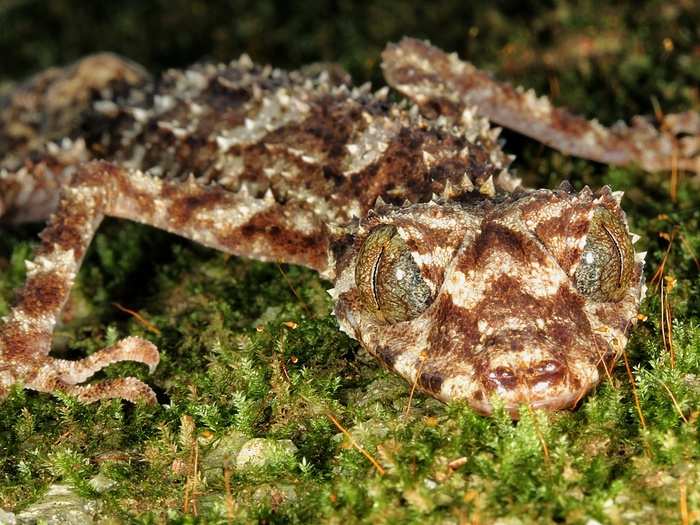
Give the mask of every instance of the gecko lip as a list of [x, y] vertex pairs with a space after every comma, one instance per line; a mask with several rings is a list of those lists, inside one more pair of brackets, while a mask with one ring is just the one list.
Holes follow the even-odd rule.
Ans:
[[[558, 389], [560, 393], [553, 395], [549, 390], [547, 397], [537, 398], [525, 389], [520, 389], [508, 392], [506, 396], [495, 393], [491, 393], [494, 398], [500, 397], [504, 410], [510, 414], [513, 419], [519, 419], [519, 414], [522, 407], [527, 407], [534, 410], [559, 410], [573, 407], [584, 397], [592, 385], [588, 384], [575, 388], [567, 384], [562, 384]], [[486, 398], [482, 401], [470, 403], [473, 409], [485, 415], [492, 415], [494, 408], [493, 404]]]
[[472, 407], [479, 412], [490, 414], [493, 410], [492, 400], [499, 398], [505, 409], [514, 419], [518, 418], [520, 407], [526, 406], [532, 409], [558, 410], [573, 406], [581, 399], [592, 385], [587, 381], [582, 381], [573, 370], [569, 368], [565, 362], [550, 355], [546, 355], [537, 360], [515, 363], [511, 365], [497, 358], [485, 372], [481, 380], [479, 401], [472, 399]]

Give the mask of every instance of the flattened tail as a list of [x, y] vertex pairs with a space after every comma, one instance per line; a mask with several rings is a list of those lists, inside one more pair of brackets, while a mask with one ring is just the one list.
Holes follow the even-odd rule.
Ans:
[[79, 136], [82, 125], [96, 102], [113, 98], [116, 93], [128, 93], [130, 89], [141, 87], [149, 81], [148, 73], [136, 64], [110, 53], [98, 53], [84, 58], [63, 68], [50, 68], [31, 77], [0, 97], [0, 222], [20, 223], [46, 220], [56, 207], [60, 188], [68, 183], [78, 164], [90, 160], [83, 141], [66, 138]]
[[56, 209], [61, 188], [68, 186], [78, 166], [90, 158], [83, 141], [72, 141], [65, 139], [59, 145], [50, 143], [41, 151], [34, 154], [31, 160], [27, 159], [18, 169], [9, 169], [0, 164], [0, 223], [11, 224], [46, 221]]
[[45, 145], [52, 141], [59, 141], [66, 137], [78, 136], [83, 121], [96, 102], [113, 100], [117, 94], [127, 95], [132, 89], [144, 86], [151, 79], [146, 71], [138, 65], [111, 53], [93, 54], [62, 68], [51, 68], [41, 72], [20, 83], [0, 99], [0, 166], [9, 169], [16, 169], [36, 153], [43, 151]]

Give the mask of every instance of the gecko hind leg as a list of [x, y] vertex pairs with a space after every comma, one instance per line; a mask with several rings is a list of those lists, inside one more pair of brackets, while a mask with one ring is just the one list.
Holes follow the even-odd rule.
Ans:
[[156, 398], [151, 388], [135, 378], [125, 378], [83, 386], [78, 385], [106, 366], [119, 361], [133, 361], [146, 364], [152, 371], [160, 361], [158, 351], [152, 343], [136, 337], [128, 337], [83, 359], [70, 361], [49, 357], [52, 334], [75, 280], [76, 275], [91, 240], [114, 196], [108, 187], [94, 183], [94, 165], [86, 164], [81, 166], [71, 185], [63, 190], [57, 209], [40, 235], [41, 241], [33, 260], [27, 262], [27, 278], [24, 286], [19, 292], [16, 304], [4, 319], [0, 331], [0, 395], [13, 383], [21, 383], [27, 388], [45, 392], [63, 392], [75, 395], [83, 402], [91, 402], [106, 398], [121, 398], [133, 401], [155, 402]]
[[523, 134], [564, 153], [612, 165], [636, 165], [649, 172], [680, 169], [700, 173], [700, 114], [691, 111], [664, 116], [658, 128], [642, 117], [633, 118], [630, 125], [619, 123], [607, 128], [594, 120], [589, 120], [553, 105], [545, 98], [536, 96], [535, 92], [516, 89], [506, 83], [496, 81], [491, 76], [468, 63], [425, 42], [411, 38], [404, 38], [397, 44], [389, 44], [382, 54], [382, 66], [387, 83], [395, 88], [430, 113], [437, 113], [456, 120], [463, 119], [465, 109], [476, 108], [478, 113], [492, 122]]

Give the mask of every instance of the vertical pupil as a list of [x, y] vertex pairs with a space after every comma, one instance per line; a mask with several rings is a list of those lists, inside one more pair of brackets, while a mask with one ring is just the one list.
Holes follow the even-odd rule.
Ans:
[[594, 212], [589, 229], [583, 254], [575, 275], [577, 289], [592, 300], [605, 302], [622, 300], [634, 271], [634, 251], [624, 224], [618, 217], [605, 208], [599, 208]]
[[617, 286], [621, 288], [622, 284], [623, 270], [624, 260], [621, 247], [618, 241], [605, 224], [602, 224], [602, 227], [605, 232], [610, 240], [612, 245], [615, 247], [615, 251], [617, 258]]
[[377, 279], [380, 266], [383, 258], [385, 248], [386, 247], [382, 246], [373, 266], [372, 270], [371, 279], [371, 288], [377, 311], [381, 309], [377, 286], [378, 286]]

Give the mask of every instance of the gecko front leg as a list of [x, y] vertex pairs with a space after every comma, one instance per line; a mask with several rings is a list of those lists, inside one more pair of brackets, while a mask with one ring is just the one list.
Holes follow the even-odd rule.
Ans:
[[28, 263], [27, 282], [19, 293], [17, 302], [0, 329], [0, 395], [12, 384], [20, 382], [27, 388], [45, 392], [64, 392], [74, 395], [84, 403], [109, 398], [154, 402], [156, 397], [150, 387], [132, 377], [84, 385], [79, 385], [104, 367], [119, 361], [134, 361], [146, 364], [152, 371], [160, 360], [154, 344], [136, 337], [130, 337], [78, 361], [54, 359], [49, 356], [52, 333], [68, 296], [85, 253], [96, 230], [105, 215], [129, 219], [151, 225], [232, 254], [305, 265], [329, 276], [329, 232], [312, 211], [278, 203], [269, 191], [259, 199], [244, 190], [236, 194], [218, 186], [206, 186], [193, 181], [162, 180], [135, 170], [128, 170], [106, 162], [89, 162], [81, 165], [69, 185], [62, 193], [57, 210], [40, 236], [42, 241], [33, 261]]
[[[19, 292], [17, 303], [4, 320], [0, 333], [0, 395], [13, 383], [22, 382], [26, 388], [47, 392], [64, 392], [74, 395], [84, 402], [90, 402], [105, 398], [119, 397], [133, 401], [142, 400], [155, 403], [155, 395], [151, 388], [135, 378], [122, 378], [90, 385], [78, 385], [108, 365], [120, 361], [133, 361], [145, 363], [152, 371], [159, 362], [158, 352], [153, 344], [140, 338], [130, 337], [78, 361], [49, 358], [52, 334], [72, 287], [78, 270], [91, 240], [109, 206], [109, 192], [99, 186], [81, 183], [79, 175], [76, 182], [63, 191], [57, 211], [50, 219], [41, 236], [41, 243], [32, 262], [27, 261], [27, 281]], [[82, 175], [91, 170], [90, 165], [85, 166]]]

